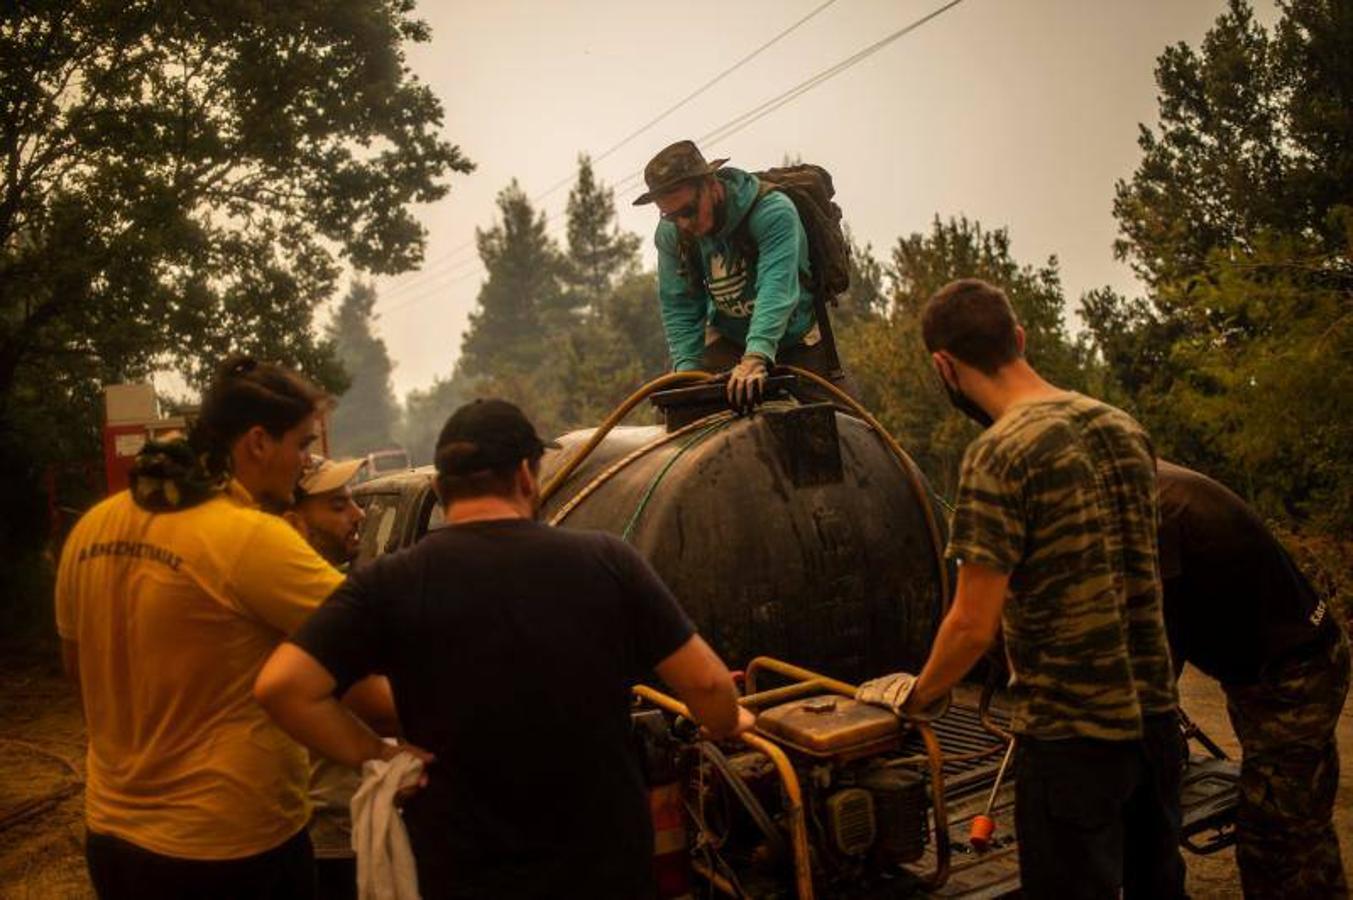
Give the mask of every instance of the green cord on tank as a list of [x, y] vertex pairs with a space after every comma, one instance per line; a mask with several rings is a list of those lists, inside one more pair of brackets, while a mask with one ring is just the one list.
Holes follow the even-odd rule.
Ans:
[[732, 419], [723, 419], [697, 432], [684, 442], [672, 456], [653, 477], [621, 534], [622, 539], [628, 542], [639, 519], [658, 487], [677, 460], [689, 449], [705, 437], [730, 423]]

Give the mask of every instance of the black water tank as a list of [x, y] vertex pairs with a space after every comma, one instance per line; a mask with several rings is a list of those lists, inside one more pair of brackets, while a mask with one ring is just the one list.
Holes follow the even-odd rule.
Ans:
[[[546, 505], [541, 518], [567, 527], [592, 528], [620, 534], [649, 559], [716, 650], [735, 669], [757, 655], [771, 655], [851, 681], [901, 669], [919, 672], [938, 625], [943, 603], [934, 545], [925, 508], [932, 500], [915, 489], [886, 445], [865, 423], [830, 406], [774, 402], [745, 417], [673, 415], [680, 427], [622, 427], [614, 429]], [[541, 469], [544, 482], [593, 434], [588, 429], [563, 436], [563, 450], [548, 452]]]

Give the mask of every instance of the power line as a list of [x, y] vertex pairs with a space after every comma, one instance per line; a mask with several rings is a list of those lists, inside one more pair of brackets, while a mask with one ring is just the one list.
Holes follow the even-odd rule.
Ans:
[[894, 42], [960, 4], [964, 0], [952, 0], [841, 61], [724, 124], [700, 138], [701, 143], [723, 140], [742, 130], [792, 101], [845, 71]]
[[[826, 1], [745, 56], [712, 78], [652, 119], [629, 134], [594, 158], [593, 162], [599, 162], [609, 157], [636, 138], [645, 133], [670, 115], [701, 95], [720, 81], [737, 70], [836, 2], [835, 0]], [[534, 200], [542, 199], [572, 181], [571, 175], [551, 186]]]
[[[602, 161], [701, 95], [835, 3], [838, 0], [826, 0], [824, 2], [737, 61], [717, 74], [658, 115], [630, 133], [593, 159], [594, 163]], [[464, 250], [474, 246], [475, 241], [469, 240], [451, 249], [430, 266], [422, 270], [410, 281], [395, 286], [388, 296], [395, 296], [405, 285], [420, 281], [434, 269], [445, 265], [449, 259]], [[565, 177], [530, 199], [532, 203], [538, 203], [572, 181], [573, 175]]]
[[[697, 142], [703, 144], [728, 138], [873, 55], [894, 42], [926, 24], [964, 1], [950, 0], [943, 5], [835, 64], [823, 70], [701, 136]], [[630, 174], [611, 188], [615, 191], [622, 191], [642, 178], [642, 169]], [[391, 312], [408, 307], [430, 297], [432, 293], [421, 293], [395, 308]], [[433, 288], [444, 287], [462, 279], [458, 277], [451, 281], [436, 283]], [[546, 217], [546, 223], [557, 216], [552, 214]]]

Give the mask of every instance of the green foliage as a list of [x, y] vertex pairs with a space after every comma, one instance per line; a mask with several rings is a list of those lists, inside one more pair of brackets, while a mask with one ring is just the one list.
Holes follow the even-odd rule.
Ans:
[[350, 379], [350, 387], [340, 398], [328, 421], [331, 451], [335, 457], [361, 456], [390, 445], [400, 414], [391, 386], [392, 365], [385, 343], [373, 333], [374, 307], [377, 297], [373, 285], [355, 279], [326, 329], [326, 335], [334, 344], [339, 360]]
[[596, 313], [602, 301], [615, 289], [617, 280], [637, 270], [639, 241], [638, 235], [620, 231], [615, 224], [614, 190], [597, 184], [590, 159], [584, 155], [579, 158], [578, 180], [570, 193], [566, 210], [568, 254], [562, 277], [575, 299], [571, 306]]
[[579, 175], [567, 205], [568, 247], [562, 254], [545, 231], [545, 216], [536, 212], [515, 181], [499, 195], [500, 221], [480, 235], [480, 254], [489, 273], [462, 346], [457, 378], [475, 380], [474, 393], [508, 398], [528, 411], [541, 432], [554, 433], [595, 424], [644, 380], [666, 368], [667, 352], [657, 308], [655, 275], [639, 272], [639, 238], [616, 228], [613, 191], [596, 182], [588, 157], [579, 158]]
[[829, 310], [834, 326], [844, 327], [859, 321], [871, 319], [887, 313], [888, 300], [884, 286], [885, 275], [883, 265], [874, 255], [871, 245], [860, 246], [846, 227], [845, 231], [850, 254], [849, 289], [837, 298], [837, 304]]
[[[840, 334], [843, 356], [864, 402], [901, 442], [942, 493], [952, 494], [964, 448], [976, 434], [975, 426], [950, 407], [920, 336], [920, 315], [926, 301], [938, 288], [959, 277], [980, 277], [1005, 289], [1026, 331], [1028, 360], [1048, 379], [1067, 389], [1084, 389], [1089, 381], [1085, 354], [1066, 332], [1063, 316], [1064, 300], [1056, 258], [1039, 267], [1019, 264], [1012, 256], [1006, 229], [990, 231], [964, 217], [943, 221], [936, 217], [928, 234], [915, 233], [899, 239], [878, 283], [889, 285], [889, 308], [886, 315], [847, 320]], [[871, 257], [856, 251], [855, 260], [867, 269]]]
[[556, 326], [569, 320], [568, 302], [560, 283], [563, 262], [555, 242], [546, 232], [546, 216], [536, 212], [515, 180], [497, 196], [500, 221], [488, 230], [476, 230], [477, 247], [488, 274], [478, 296], [478, 309], [470, 314], [470, 324], [462, 340], [460, 368], [470, 376], [520, 375], [533, 371], [540, 363], [543, 353], [541, 342], [547, 322]]
[[1170, 348], [1175, 365], [1185, 374], [1171, 384], [1167, 396], [1173, 414], [1187, 420], [1203, 435], [1217, 458], [1218, 476], [1241, 489], [1260, 509], [1291, 522], [1310, 522], [1321, 528], [1346, 533], [1353, 527], [1353, 360], [1353, 243], [1340, 254], [1323, 254], [1300, 238], [1259, 236], [1252, 251], [1243, 255], [1214, 252], [1201, 275], [1188, 281], [1189, 302], [1209, 314]]
[[38, 0], [0, 13], [0, 160], [0, 383], [0, 507], [0, 545], [7, 552], [48, 530], [28, 514], [44, 475], [99, 458], [100, 386], [174, 367], [199, 384], [223, 355], [236, 349], [296, 365], [333, 389], [344, 385], [332, 346], [313, 332], [313, 310], [333, 294], [341, 256], [357, 269], [385, 273], [407, 270], [421, 259], [424, 233], [407, 207], [443, 197], [448, 173], [472, 168], [457, 148], [441, 138], [441, 104], [408, 70], [401, 45], [429, 38], [408, 0], [335, 0], [325, 3], [181, 2]]
[[7, 165], [0, 221], [0, 403], [7, 402], [24, 362], [58, 354], [85, 364], [86, 374], [142, 375], [154, 365], [176, 365], [200, 379], [228, 349], [243, 349], [300, 363], [323, 377], [326, 354], [309, 329], [311, 312], [333, 292], [337, 247], [359, 268], [388, 273], [410, 267], [421, 257], [423, 234], [406, 206], [445, 194], [444, 174], [470, 168], [457, 149], [436, 135], [442, 113], [435, 97], [407, 73], [400, 42], [427, 38], [423, 25], [407, 16], [412, 4], [346, 0], [330, 4], [39, 3], [0, 21], [0, 53], [7, 62], [0, 136]]
[[1327, 0], [1297, 0], [1280, 4], [1284, 16], [1272, 35], [1256, 24], [1248, 1], [1231, 0], [1197, 51], [1182, 43], [1167, 48], [1158, 61], [1159, 121], [1155, 130], [1142, 126], [1139, 138], [1143, 158], [1131, 180], [1117, 183], [1114, 209], [1122, 234], [1115, 248], [1155, 288], [1197, 273], [1215, 249], [1252, 247], [1257, 236], [1265, 232], [1308, 235], [1324, 253], [1341, 249], [1340, 225], [1329, 215], [1335, 206], [1350, 202], [1349, 185], [1353, 183], [1353, 5]]
[[1115, 247], [1148, 283], [1148, 297], [1131, 301], [1108, 292], [1092, 292], [1081, 302], [1093, 349], [1114, 384], [1152, 432], [1162, 453], [1219, 477], [1267, 513], [1293, 525], [1346, 533], [1353, 524], [1353, 466], [1347, 449], [1353, 437], [1350, 318], [1353, 308], [1353, 28], [1353, 3], [1298, 0], [1280, 4], [1283, 16], [1271, 34], [1255, 22], [1248, 3], [1232, 0], [1196, 51], [1182, 43], [1166, 49], [1158, 63], [1159, 123], [1141, 131], [1142, 161], [1129, 181], [1118, 183], [1114, 209], [1122, 234]]

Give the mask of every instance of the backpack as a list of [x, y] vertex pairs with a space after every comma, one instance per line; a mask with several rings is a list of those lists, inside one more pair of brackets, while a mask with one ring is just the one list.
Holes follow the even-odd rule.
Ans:
[[[841, 223], [842, 211], [833, 199], [835, 192], [831, 175], [824, 167], [806, 163], [753, 172], [759, 183], [757, 196], [728, 239], [750, 272], [755, 272], [759, 252], [749, 233], [749, 215], [763, 196], [774, 191], [785, 194], [794, 204], [807, 238], [812, 274], [811, 287], [813, 291], [818, 327], [830, 355], [833, 369], [841, 369], [826, 305], [837, 305], [837, 297], [848, 289], [850, 282], [850, 252]], [[690, 285], [697, 290], [701, 287], [701, 262], [696, 240], [681, 237], [679, 243], [680, 269]]]

